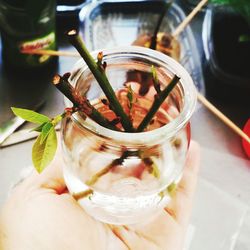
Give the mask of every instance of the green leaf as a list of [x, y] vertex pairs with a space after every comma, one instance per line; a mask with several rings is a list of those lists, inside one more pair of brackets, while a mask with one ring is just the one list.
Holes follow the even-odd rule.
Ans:
[[170, 184], [167, 188], [167, 190], [170, 196], [173, 196], [177, 187], [177, 184], [173, 182], [173, 183]]
[[153, 175], [155, 178], [159, 179], [160, 177], [160, 172], [158, 167], [156, 163], [155, 162], [152, 157], [145, 157], [144, 159], [143, 157], [143, 161], [146, 166], [148, 169], [149, 173]]
[[53, 124], [50, 122], [49, 122], [45, 124], [44, 125], [42, 128], [41, 134], [41, 138], [40, 143], [42, 144], [48, 136], [51, 130], [52, 128], [53, 130]]
[[155, 162], [154, 162], [152, 166], [152, 174], [155, 178], [159, 179], [160, 177], [160, 172], [158, 167]]
[[151, 69], [151, 70], [153, 81], [154, 87], [157, 93], [160, 93], [161, 92], [160, 87], [159, 81], [158, 79], [157, 72], [154, 66], [152, 64]]
[[151, 71], [153, 79], [156, 81], [158, 81], [157, 73], [155, 68], [152, 64], [151, 69]]
[[12, 107], [11, 108], [12, 110], [15, 115], [18, 116], [27, 121], [38, 124], [42, 124], [50, 121], [50, 118], [44, 115], [43, 115], [31, 110], [18, 108]]
[[134, 100], [133, 95], [134, 95], [131, 85], [128, 86], [128, 91], [127, 96], [129, 103], [128, 101], [128, 106], [131, 111], [133, 104], [133, 98]]
[[52, 125], [55, 126], [60, 122], [65, 115], [64, 113], [59, 115], [58, 115], [52, 119]]
[[169, 195], [169, 196], [173, 197], [177, 188], [177, 184], [173, 182], [174, 183], [172, 183], [164, 190], [157, 194], [159, 195], [161, 199], [163, 199], [165, 195]]
[[45, 142], [41, 143], [42, 134], [39, 135], [36, 141], [33, 146], [32, 151], [32, 159], [34, 166], [39, 173], [41, 173], [45, 168], [53, 159], [56, 151], [57, 145], [57, 139], [55, 129], [53, 129], [55, 128], [51, 129], [47, 137], [44, 141]]
[[46, 123], [44, 123], [32, 129], [31, 131], [41, 132], [43, 127]]

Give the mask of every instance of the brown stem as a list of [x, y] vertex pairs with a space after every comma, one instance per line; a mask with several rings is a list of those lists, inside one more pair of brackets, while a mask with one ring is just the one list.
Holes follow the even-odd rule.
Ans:
[[61, 77], [60, 75], [55, 75], [53, 79], [53, 83], [57, 89], [63, 93], [73, 104], [76, 107], [86, 115], [99, 124], [107, 128], [109, 128], [113, 130], [118, 130], [116, 126], [112, 125], [110, 121], [103, 116], [98, 110], [93, 107], [87, 99], [86, 97], [81, 96], [77, 94], [74, 88], [68, 81], [65, 77]]
[[73, 198], [78, 201], [80, 199], [84, 198], [93, 194], [93, 190], [89, 189], [86, 190], [82, 192], [76, 193], [74, 193], [72, 194]]
[[100, 70], [100, 68], [88, 51], [83, 41], [79, 35], [76, 31], [77, 30], [72, 30], [67, 33], [70, 43], [75, 47], [86, 63], [105, 94], [111, 105], [113, 110], [117, 116], [121, 118], [121, 123], [126, 133], [127, 132], [133, 132], [134, 130], [132, 123], [127, 115], [124, 111], [119, 101], [118, 100], [112, 87], [108, 80], [104, 70]]
[[90, 178], [90, 180], [86, 181], [86, 184], [90, 186], [94, 185], [99, 179], [101, 177], [104, 175], [106, 175], [110, 171], [117, 166], [122, 164], [127, 157], [132, 156], [140, 155], [140, 151], [124, 151], [120, 158], [118, 158], [114, 160], [108, 165], [102, 169]]
[[90, 180], [86, 181], [86, 184], [90, 186], [94, 185], [99, 179], [101, 177], [104, 175], [105, 175], [115, 167], [123, 163], [124, 159], [128, 156], [124, 154], [121, 157], [114, 160], [108, 165], [102, 169], [94, 175], [92, 176]]

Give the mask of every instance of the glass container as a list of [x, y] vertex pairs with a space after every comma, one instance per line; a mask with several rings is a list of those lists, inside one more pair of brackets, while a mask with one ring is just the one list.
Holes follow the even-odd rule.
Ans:
[[[171, 58], [159, 52], [144, 48], [130, 46], [114, 49], [103, 50], [103, 59], [107, 64], [106, 73], [111, 84], [117, 95], [120, 102], [133, 121], [133, 124], [136, 128], [149, 109], [156, 93], [151, 80], [151, 67], [154, 66], [162, 89], [166, 87], [175, 73], [181, 78], [179, 82], [162, 105], [145, 131], [132, 133], [111, 130], [101, 126], [90, 119], [82, 116], [78, 113], [74, 113], [71, 117], [64, 118], [62, 126], [62, 145], [65, 164], [64, 169], [64, 176], [68, 189], [86, 211], [95, 218], [106, 223], [117, 224], [129, 224], [148, 220], [158, 213], [160, 209], [167, 205], [171, 198], [171, 193], [181, 177], [190, 140], [190, 131], [189, 120], [194, 110], [196, 102], [196, 91], [191, 78], [185, 69], [177, 62]], [[75, 66], [71, 73], [70, 81], [80, 95], [86, 95], [90, 102], [109, 119], [113, 119], [112, 114], [104, 101], [104, 94], [85, 63], [81, 59]], [[134, 101], [131, 111], [128, 107], [128, 89], [132, 89]], [[66, 105], [71, 106], [70, 102], [66, 99]], [[97, 57], [97, 52], [93, 52], [93, 56]]]

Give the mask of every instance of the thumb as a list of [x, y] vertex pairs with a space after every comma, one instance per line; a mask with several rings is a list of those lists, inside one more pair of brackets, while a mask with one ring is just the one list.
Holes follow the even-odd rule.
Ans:
[[60, 194], [66, 191], [66, 186], [63, 175], [63, 169], [62, 171], [63, 165], [63, 159], [60, 146], [59, 145], [55, 156], [53, 160], [48, 167], [44, 169], [44, 171], [40, 174], [37, 173], [35, 177], [36, 180], [35, 180], [39, 187], [42, 188], [54, 190], [57, 194]]
[[175, 219], [181, 224], [184, 225], [188, 222], [191, 211], [193, 198], [197, 182], [198, 173], [200, 162], [200, 147], [198, 143], [191, 141], [191, 142], [182, 178], [180, 182], [177, 187], [176, 193], [175, 193], [173, 198], [169, 205], [167, 206], [166, 210], [170, 209], [170, 211], [173, 211]]

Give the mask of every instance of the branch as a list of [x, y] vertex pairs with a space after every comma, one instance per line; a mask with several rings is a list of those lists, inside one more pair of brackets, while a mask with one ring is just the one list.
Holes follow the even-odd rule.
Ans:
[[173, 79], [171, 81], [165, 88], [165, 89], [155, 95], [155, 98], [153, 103], [150, 109], [145, 117], [136, 130], [136, 132], [142, 132], [148, 125], [158, 110], [169, 94], [179, 81], [180, 78], [175, 75]]
[[119, 118], [120, 116], [122, 126], [126, 132], [133, 132], [134, 130], [132, 123], [127, 115], [124, 111], [116, 96], [114, 91], [106, 76], [105, 72], [102, 70], [100, 70], [100, 68], [88, 51], [83, 41], [76, 31], [77, 30], [72, 30], [67, 33], [67, 35], [69, 40], [74, 47], [75, 47], [86, 63], [99, 84], [106, 96], [112, 106], [112, 109]]
[[53, 83], [58, 90], [60, 91], [73, 103], [74, 107], [76, 107], [86, 115], [99, 124], [107, 128], [109, 128], [113, 130], [118, 130], [116, 126], [112, 125], [109, 120], [104, 117], [98, 110], [93, 107], [87, 99], [86, 97], [81, 96], [77, 94], [73, 86], [69, 83], [67, 79], [59, 75], [55, 75], [53, 79]]
[[121, 156], [121, 157], [114, 160], [108, 165], [104, 168], [102, 169], [94, 175], [87, 181], [86, 182], [87, 185], [90, 186], [94, 185], [99, 179], [101, 177], [105, 175], [110, 171], [117, 166], [122, 164], [127, 157], [132, 156], [136, 156], [140, 154], [140, 151], [124, 151]]
[[153, 35], [151, 39], [150, 47], [149, 48], [154, 50], [156, 49], [157, 41], [157, 35], [158, 33], [163, 20], [163, 19], [172, 3], [170, 2], [171, 3], [166, 3], [166, 5], [161, 14], [160, 15], [155, 28]]

